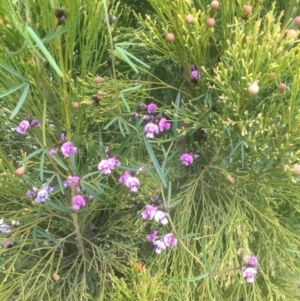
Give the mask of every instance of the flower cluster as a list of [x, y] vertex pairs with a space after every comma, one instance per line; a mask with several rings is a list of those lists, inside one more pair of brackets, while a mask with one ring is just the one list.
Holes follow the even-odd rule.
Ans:
[[[75, 154], [77, 151], [77, 147], [73, 146], [72, 142], [68, 141], [64, 141], [66, 140], [64, 134], [61, 134], [60, 139], [58, 145], [60, 148], [61, 152], [64, 157], [69, 157], [71, 153], [72, 154]], [[50, 155], [53, 156], [57, 154], [57, 149], [51, 149], [49, 152]]]
[[122, 164], [116, 158], [115, 156], [111, 157], [108, 155], [109, 149], [107, 146], [105, 150], [106, 155], [106, 159], [103, 159], [98, 165], [98, 170], [99, 170], [104, 174], [106, 175], [111, 173], [111, 171], [116, 167], [118, 167]]
[[152, 234], [147, 235], [147, 240], [151, 242], [152, 242], [155, 247], [155, 251], [158, 255], [159, 254], [163, 251], [166, 250], [167, 247], [172, 246], [176, 246], [178, 241], [177, 238], [174, 237], [173, 233], [169, 233], [158, 239], [157, 238], [158, 231], [156, 230], [154, 230]]
[[[157, 107], [155, 103], [151, 103], [148, 105], [142, 104], [139, 108], [139, 110], [144, 111], [142, 110], [147, 110], [148, 116], [147, 114], [143, 116], [143, 120], [147, 123], [144, 128], [146, 135], [147, 138], [154, 138], [154, 136], [159, 134], [160, 133], [168, 130], [171, 128], [171, 124], [167, 122], [167, 119], [160, 116], [155, 116], [156, 110], [157, 112]], [[137, 112], [135, 115], [136, 119], [137, 117], [138, 119], [139, 115]]]
[[17, 132], [21, 134], [25, 133], [28, 129], [41, 126], [39, 120], [37, 120], [28, 118], [26, 119], [21, 121], [19, 125], [16, 129]]
[[128, 171], [125, 171], [123, 175], [119, 178], [119, 182], [129, 188], [131, 192], [137, 192], [138, 188], [140, 185], [140, 181]]
[[256, 276], [257, 272], [257, 267], [258, 261], [256, 257], [252, 256], [246, 256], [243, 261], [244, 261], [245, 266], [242, 266], [241, 269], [243, 273], [243, 276], [248, 283], [253, 283], [254, 281], [254, 277]]
[[192, 164], [194, 160], [195, 159], [199, 157], [198, 155], [194, 155], [194, 157], [192, 154], [188, 153], [184, 153], [183, 155], [182, 153], [181, 160], [182, 164], [186, 166], [188, 166]]
[[[150, 200], [153, 205], [149, 204], [145, 205], [145, 210], [141, 212], [141, 215], [144, 220], [155, 220], [155, 221], [164, 225], [168, 224], [168, 213], [164, 211], [159, 209], [159, 205], [161, 205], [162, 201], [160, 200], [158, 196], [156, 196], [150, 199]], [[177, 240], [172, 233], [169, 233], [159, 238], [157, 237], [158, 231], [154, 230], [152, 234], [147, 235], [147, 240], [151, 242], [152, 242], [155, 247], [155, 251], [158, 255], [168, 247], [171, 246], [176, 246], [177, 244]], [[169, 205], [165, 205], [165, 210], [169, 209]]]
[[35, 199], [35, 202], [39, 203], [43, 203], [47, 201], [49, 198], [49, 193], [53, 191], [53, 188], [48, 185], [49, 184], [44, 184], [41, 189], [37, 189], [36, 187], [33, 187], [32, 190], [28, 190], [26, 194], [26, 196], [30, 198]]

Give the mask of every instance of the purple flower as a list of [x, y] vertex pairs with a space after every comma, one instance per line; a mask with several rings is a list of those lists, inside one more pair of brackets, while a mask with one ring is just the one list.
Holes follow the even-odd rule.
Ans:
[[151, 114], [155, 113], [156, 111], [156, 107], [157, 107], [154, 103], [150, 103], [147, 108], [148, 113]]
[[146, 115], [145, 115], [142, 117], [144, 118], [142, 119], [147, 121], [151, 119], [150, 116]]
[[5, 233], [10, 233], [11, 231], [10, 226], [7, 224], [3, 223], [4, 219], [0, 219], [0, 232]]
[[64, 142], [65, 140], [65, 136], [63, 132], [60, 137], [60, 142]]
[[165, 244], [162, 240], [157, 240], [153, 243], [156, 248], [155, 247], [155, 251], [158, 255], [159, 254], [164, 250], [166, 249], [166, 245]]
[[246, 256], [244, 260], [244, 262], [248, 265], [252, 266], [253, 267], [257, 267], [258, 261], [256, 257], [254, 256]]
[[65, 157], [69, 157], [70, 154], [75, 154], [77, 152], [77, 148], [74, 146], [71, 145], [73, 144], [69, 141], [65, 142], [61, 147], [61, 151], [64, 156]]
[[30, 123], [26, 120], [22, 120], [24, 121], [21, 121], [19, 125], [16, 129], [17, 132], [23, 134], [21, 133], [25, 133], [28, 129], [30, 127]]
[[49, 198], [49, 194], [46, 188], [41, 188], [43, 189], [39, 190], [35, 199], [35, 202], [39, 203], [43, 203]]
[[178, 241], [177, 238], [176, 239], [172, 233], [169, 233], [165, 235], [163, 239], [166, 246], [176, 246]]
[[152, 234], [147, 235], [147, 240], [154, 243], [155, 242], [158, 231], [154, 230]]
[[130, 190], [132, 192], [137, 192], [137, 190], [140, 185], [140, 184], [139, 180], [135, 177], [129, 176], [125, 181], [125, 186], [127, 186]]
[[159, 133], [159, 129], [157, 125], [153, 123], [148, 123], [145, 127], [146, 137], [150, 138], [154, 138], [154, 135]]
[[33, 127], [39, 127], [40, 125], [40, 124], [39, 120], [33, 120], [30, 122], [30, 126]]
[[119, 180], [120, 183], [125, 185], [125, 180], [126, 182], [127, 178], [131, 177], [131, 175], [129, 171], [125, 171], [123, 175], [123, 176], [120, 177]]
[[135, 116], [133, 117], [137, 119], [139, 116], [138, 112], [137, 114], [136, 112], [134, 115]]
[[152, 220], [154, 216], [158, 209], [158, 208], [151, 205], [146, 205], [145, 208], [145, 212], [144, 210], [141, 214], [143, 219], [147, 219]]
[[55, 149], [51, 149], [49, 152], [50, 155], [52, 156], [56, 155], [57, 151]]
[[104, 175], [111, 173], [112, 169], [113, 170], [115, 166], [113, 161], [108, 158], [109, 159], [105, 159], [101, 161], [98, 165], [98, 170], [102, 171]]
[[181, 158], [182, 164], [187, 166], [193, 163], [193, 156], [191, 154], [185, 153], [181, 156]]
[[195, 71], [192, 71], [190, 75], [191, 75], [191, 79], [195, 81], [198, 81], [199, 79], [199, 72], [197, 70], [193, 70]]
[[31, 198], [35, 198], [37, 195], [38, 189], [35, 187], [33, 187], [32, 190], [28, 190], [26, 194], [27, 197]]
[[84, 198], [80, 195], [77, 195], [73, 197], [73, 203], [72, 208], [75, 210], [79, 210], [81, 207], [86, 205]]
[[80, 177], [76, 176], [68, 176], [67, 180], [64, 183], [64, 187], [74, 186], [78, 186], [80, 181]]
[[155, 212], [154, 218], [156, 222], [160, 222], [164, 225], [166, 225], [168, 223], [168, 219], [167, 218], [168, 214], [160, 210], [159, 210]]
[[171, 128], [171, 124], [167, 122], [166, 123], [166, 118], [162, 118], [159, 122], [159, 130], [162, 132], [166, 130], [169, 130]]
[[251, 267], [242, 267], [243, 276], [248, 283], [252, 283], [254, 282], [254, 278], [257, 273], [257, 270], [255, 268]]

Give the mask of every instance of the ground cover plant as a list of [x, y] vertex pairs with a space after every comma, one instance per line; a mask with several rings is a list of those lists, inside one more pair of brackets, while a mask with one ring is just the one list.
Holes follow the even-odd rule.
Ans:
[[300, 12], [297, 1], [259, 1], [149, 0], [142, 3], [137, 1], [79, 0], [48, 1], [4, 0], [0, 4], [0, 142], [0, 300], [139, 300], [224, 300], [228, 301], [299, 300], [300, 208], [299, 190], [300, 170], [299, 147], [300, 99], [299, 40]]

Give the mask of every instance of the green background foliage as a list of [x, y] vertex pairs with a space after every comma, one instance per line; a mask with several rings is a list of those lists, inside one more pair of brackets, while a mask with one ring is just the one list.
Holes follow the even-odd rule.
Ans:
[[[0, 3], [0, 116], [1, 120], [0, 153], [0, 216], [6, 224], [16, 219], [21, 223], [8, 234], [0, 233], [1, 245], [9, 239], [15, 243], [9, 248], [3, 246], [0, 250], [0, 300], [7, 300], [244, 300], [299, 300], [299, 215], [300, 209], [298, 175], [293, 172], [293, 165], [299, 163], [299, 40], [287, 37], [287, 29], [298, 29], [292, 20], [298, 14], [297, 1], [220, 1], [220, 9], [213, 11], [209, 1], [151, 0], [145, 2], [73, 0], [57, 1], [5, 0]], [[134, 118], [139, 104], [157, 103], [159, 113], [172, 122], [172, 130], [153, 139], [146, 139], [142, 120]], [[143, 221], [140, 214], [148, 200], [156, 194], [170, 207], [169, 223], [165, 228], [153, 222]], [[175, 234], [179, 241], [177, 246], [157, 255], [145, 237], [155, 229]], [[65, 188], [62, 183], [72, 174], [80, 175], [82, 192], [94, 197], [78, 212], [71, 209], [75, 188]], [[107, 145], [123, 164], [109, 176], [101, 175], [97, 168]], [[253, 254], [259, 259], [258, 274], [253, 285], [246, 283], [240, 270], [244, 256]], [[49, 155], [49, 150], [58, 145], [61, 132], [77, 147], [78, 153], [67, 158]], [[138, 193], [131, 193], [118, 182], [125, 169], [137, 172], [142, 165], [145, 169], [137, 175], [141, 183]], [[25, 195], [34, 186], [40, 188], [44, 182], [54, 187], [50, 200], [39, 205]], [[40, 120], [41, 126], [22, 135], [14, 130], [26, 116]], [[184, 151], [199, 155], [192, 166], [181, 166], [180, 157]], [[200, 80], [193, 84], [190, 78], [191, 64], [200, 72]], [[58, 7], [66, 12], [66, 20], [61, 25], [54, 13]], [[256, 80], [260, 88], [258, 95], [250, 95], [247, 89]], [[245, 4], [253, 5], [253, 13], [246, 17], [242, 9]], [[217, 19], [214, 28], [207, 28], [206, 20], [211, 17]], [[175, 33], [174, 43], [168, 43], [164, 37], [169, 32]], [[14, 171], [21, 166], [27, 167], [23, 176], [18, 177]], [[287, 89], [283, 92], [278, 90], [279, 83], [286, 83]], [[183, 18], [190, 13], [195, 21], [188, 23]], [[106, 22], [112, 15], [117, 17], [113, 25]], [[98, 95], [99, 104], [91, 105], [91, 99]], [[94, 79], [98, 75], [103, 79], [97, 84]], [[138, 270], [137, 263], [145, 267]]]

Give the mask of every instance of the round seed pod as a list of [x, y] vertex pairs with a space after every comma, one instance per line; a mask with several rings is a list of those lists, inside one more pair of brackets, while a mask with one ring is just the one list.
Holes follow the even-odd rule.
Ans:
[[78, 109], [79, 107], [79, 103], [77, 102], [72, 102], [72, 105], [73, 109]]
[[298, 34], [297, 35], [297, 31], [293, 29], [287, 30], [287, 34], [286, 32], [288, 38], [291, 39], [296, 39]]

